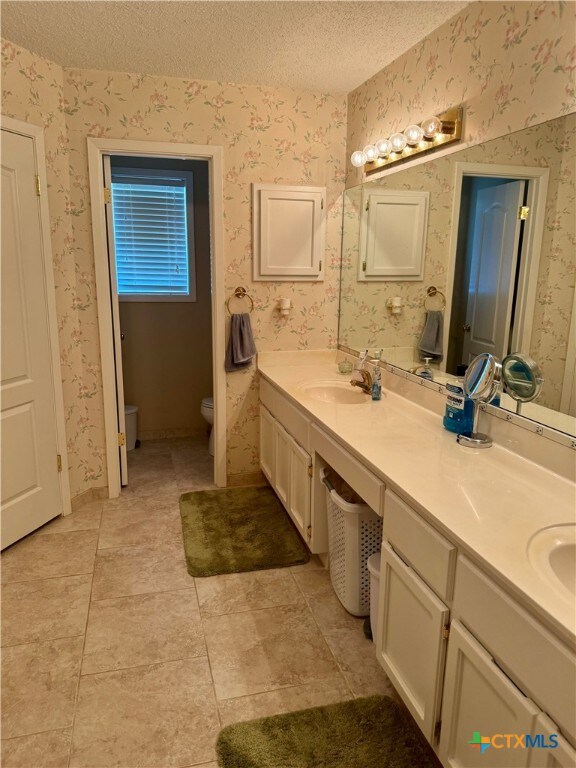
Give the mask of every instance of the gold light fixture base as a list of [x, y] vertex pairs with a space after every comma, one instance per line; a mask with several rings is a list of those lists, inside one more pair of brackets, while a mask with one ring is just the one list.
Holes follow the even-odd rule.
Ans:
[[438, 119], [442, 122], [442, 132], [430, 139], [423, 138], [419, 144], [413, 147], [408, 146], [401, 152], [391, 154], [364, 165], [364, 172], [367, 177], [378, 172], [391, 165], [406, 161], [426, 152], [430, 152], [460, 140], [462, 135], [463, 113], [463, 107], [456, 107], [437, 115]]

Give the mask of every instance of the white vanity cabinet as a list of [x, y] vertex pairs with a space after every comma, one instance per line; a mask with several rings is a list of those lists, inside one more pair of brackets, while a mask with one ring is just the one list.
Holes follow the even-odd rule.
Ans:
[[[522, 768], [529, 765], [530, 749], [514, 748], [515, 739], [511, 738], [509, 748], [504, 735], [536, 734], [539, 710], [500, 670], [486, 651], [456, 619], [451, 626], [444, 689], [444, 702], [441, 734], [438, 753], [443, 765], [452, 768], [489, 766], [493, 768]], [[495, 739], [493, 745], [483, 748], [470, 743], [497, 734], [504, 736]]]
[[376, 652], [378, 659], [428, 740], [434, 743], [439, 718], [450, 610], [444, 601], [451, 595], [454, 572], [456, 549], [413, 512], [409, 506], [392, 491], [387, 490], [385, 494], [383, 531], [385, 539], [382, 548]]
[[310, 456], [264, 406], [260, 405], [260, 466], [303, 538], [310, 544], [312, 529], [310, 517], [312, 460]]

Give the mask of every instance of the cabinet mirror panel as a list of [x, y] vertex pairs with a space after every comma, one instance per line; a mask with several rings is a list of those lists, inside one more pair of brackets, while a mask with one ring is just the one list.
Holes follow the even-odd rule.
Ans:
[[[542, 370], [543, 386], [537, 400], [524, 406], [522, 415], [570, 434], [576, 434], [576, 326], [575, 297], [576, 259], [576, 113], [571, 114], [407, 168], [385, 170], [380, 177], [345, 191], [339, 329], [339, 347], [352, 350], [384, 348], [384, 360], [407, 370], [416, 369], [425, 357], [432, 357], [435, 378], [440, 384], [462, 374], [472, 357], [487, 351], [501, 360], [511, 353], [521, 353], [535, 360]], [[405, 244], [397, 233], [390, 239], [370, 208], [379, 195], [417, 193], [427, 194], [427, 213], [423, 243], [422, 276], [393, 279], [363, 272], [373, 263], [400, 262], [412, 245], [407, 227]], [[516, 403], [504, 394], [500, 406], [514, 412]]]

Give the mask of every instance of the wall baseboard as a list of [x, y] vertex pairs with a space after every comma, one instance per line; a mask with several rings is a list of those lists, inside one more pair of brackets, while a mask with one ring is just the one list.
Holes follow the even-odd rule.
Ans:
[[108, 499], [109, 495], [107, 486], [104, 487], [90, 488], [76, 496], [71, 501], [71, 512], [77, 511], [91, 502]]
[[268, 482], [264, 475], [260, 470], [255, 472], [228, 474], [227, 479], [227, 487], [232, 487], [256, 485], [259, 486], [268, 484]]

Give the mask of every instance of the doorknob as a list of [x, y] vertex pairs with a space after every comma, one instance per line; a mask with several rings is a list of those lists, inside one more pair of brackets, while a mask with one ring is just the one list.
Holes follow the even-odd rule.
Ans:
[[471, 331], [471, 327], [470, 324], [465, 324], [464, 326], [463, 324], [463, 329], [465, 332], [469, 332]]
[[124, 333], [121, 333], [121, 339], [122, 341], [126, 338], [125, 337]]

